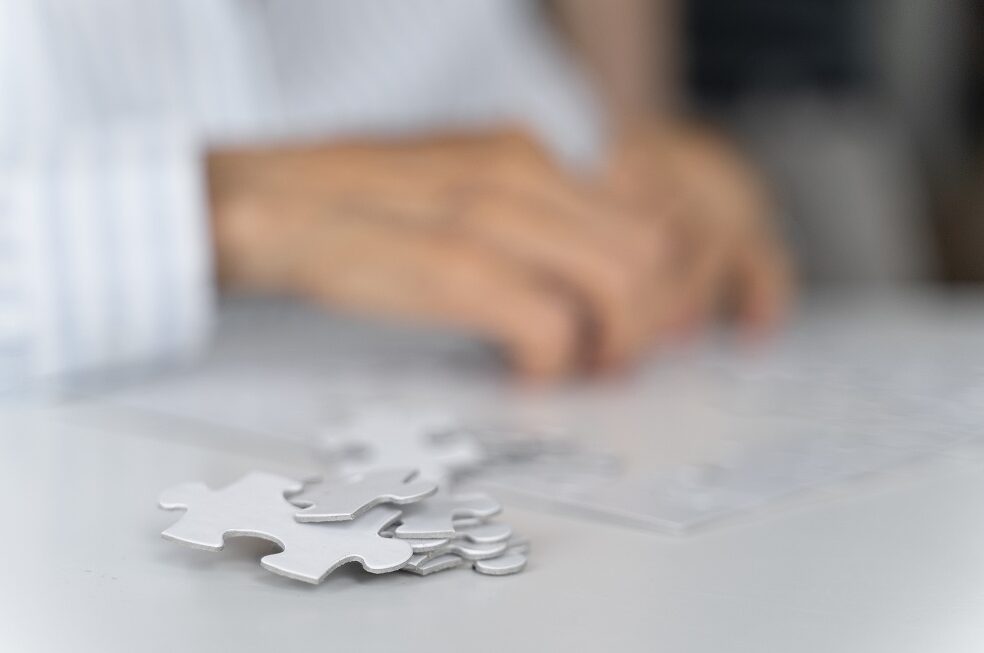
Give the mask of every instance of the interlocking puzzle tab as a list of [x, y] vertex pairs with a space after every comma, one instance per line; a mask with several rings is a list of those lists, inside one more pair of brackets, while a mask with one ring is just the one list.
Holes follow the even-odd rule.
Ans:
[[305, 508], [296, 513], [296, 520], [303, 522], [330, 522], [351, 520], [369, 509], [382, 503], [391, 503], [401, 505], [413, 503], [432, 495], [438, 490], [437, 484], [428, 480], [413, 480], [417, 475], [416, 469], [405, 468], [383, 469], [354, 474], [340, 479], [329, 480], [309, 488], [290, 498], [291, 502]]
[[[365, 571], [378, 574], [404, 569], [424, 575], [474, 562], [492, 560], [511, 553], [510, 527], [505, 524], [484, 521], [501, 510], [499, 504], [486, 495], [453, 496], [426, 479], [415, 480], [417, 470], [405, 468], [392, 470], [377, 470], [355, 477], [334, 481], [306, 492], [302, 481], [264, 472], [252, 472], [223, 488], [213, 489], [199, 482], [177, 485], [163, 492], [158, 505], [165, 510], [184, 510], [180, 519], [161, 534], [165, 539], [208, 551], [221, 551], [228, 537], [254, 537], [271, 541], [284, 550], [261, 558], [261, 566], [274, 573], [317, 585], [341, 565], [357, 561]], [[505, 561], [489, 569], [515, 568], [515, 561]], [[299, 510], [291, 501], [309, 507]], [[328, 520], [313, 522], [312, 517]]]
[[285, 499], [285, 493], [301, 491], [302, 486], [299, 482], [272, 474], [254, 472], [219, 490], [212, 490], [200, 483], [183, 484], [165, 491], [160, 498], [160, 507], [169, 510], [186, 509], [180, 520], [161, 534], [164, 538], [197, 548], [214, 551], [223, 549], [225, 537], [248, 536], [262, 538], [283, 547], [282, 552], [265, 556], [260, 563], [267, 570], [297, 580], [318, 584], [337, 567], [349, 562], [358, 562], [369, 573], [385, 573], [402, 568], [413, 554], [410, 546], [396, 539], [380, 537], [379, 532], [397, 520], [400, 515], [398, 510], [380, 506], [371, 509], [355, 520], [325, 525], [304, 524], [295, 520], [296, 508]]

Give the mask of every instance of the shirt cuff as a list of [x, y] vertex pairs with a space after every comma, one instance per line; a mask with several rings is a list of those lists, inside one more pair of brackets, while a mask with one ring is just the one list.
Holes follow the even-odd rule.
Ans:
[[202, 152], [179, 128], [127, 127], [70, 136], [0, 163], [10, 171], [0, 192], [0, 259], [11, 272], [10, 287], [0, 293], [0, 353], [4, 346], [17, 355], [20, 373], [35, 377], [62, 376], [186, 355], [200, 349], [209, 331], [214, 303]]

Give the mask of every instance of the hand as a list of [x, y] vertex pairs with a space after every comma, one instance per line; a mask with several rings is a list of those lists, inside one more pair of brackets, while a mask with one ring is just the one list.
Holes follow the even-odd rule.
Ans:
[[368, 143], [304, 149], [224, 153], [210, 158], [210, 186], [220, 273], [228, 284], [301, 294], [352, 310], [461, 325], [480, 332], [501, 343], [521, 371], [532, 377], [556, 376], [582, 367], [607, 368], [621, 365], [643, 351], [679, 317], [686, 301], [662, 210], [640, 202], [643, 213], [621, 205], [607, 189], [578, 184], [555, 169], [530, 141], [513, 133], [398, 143]]
[[741, 325], [753, 333], [771, 329], [784, 315], [791, 295], [792, 275], [786, 250], [774, 231], [772, 202], [762, 180], [751, 166], [723, 139], [706, 130], [690, 126], [649, 124], [627, 131], [612, 156], [605, 181], [611, 191], [633, 205], [637, 211], [657, 216], [670, 225], [676, 249], [679, 299], [671, 302], [679, 312], [676, 320], [681, 330], [694, 330], [726, 306], [736, 312]]
[[556, 376], [586, 365], [606, 368], [624, 363], [645, 348], [666, 306], [661, 300], [665, 242], [659, 222], [634, 215], [568, 181], [527, 139], [512, 134], [391, 144], [359, 144], [297, 150], [241, 152], [214, 155], [210, 161], [210, 186], [220, 274], [230, 284], [300, 294], [353, 310], [456, 324], [481, 332], [503, 344], [518, 368], [529, 376]]

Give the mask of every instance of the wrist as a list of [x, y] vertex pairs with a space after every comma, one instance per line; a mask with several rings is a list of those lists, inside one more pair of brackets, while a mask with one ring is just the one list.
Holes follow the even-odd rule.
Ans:
[[288, 202], [289, 195], [272, 190], [260, 181], [261, 167], [258, 162], [226, 153], [220, 153], [208, 157], [208, 201], [216, 274], [219, 283], [222, 287], [265, 292], [292, 292], [302, 233], [310, 230], [302, 227], [311, 220]]

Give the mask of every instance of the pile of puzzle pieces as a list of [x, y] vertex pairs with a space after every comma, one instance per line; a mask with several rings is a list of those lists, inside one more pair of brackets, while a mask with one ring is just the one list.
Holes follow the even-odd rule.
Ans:
[[247, 536], [270, 540], [284, 549], [260, 559], [266, 570], [297, 580], [318, 584], [341, 565], [356, 561], [368, 572], [379, 574], [402, 570], [422, 575], [470, 564], [475, 571], [488, 575], [508, 575], [525, 569], [529, 543], [514, 535], [507, 523], [489, 520], [501, 510], [499, 504], [485, 494], [455, 495], [437, 483], [418, 477], [416, 468], [385, 468], [366, 471], [310, 485], [266, 472], [253, 472], [216, 491], [201, 483], [187, 483], [165, 490], [158, 505], [165, 510], [185, 510], [181, 519], [162, 533], [163, 538], [208, 551], [221, 551], [226, 537]]

